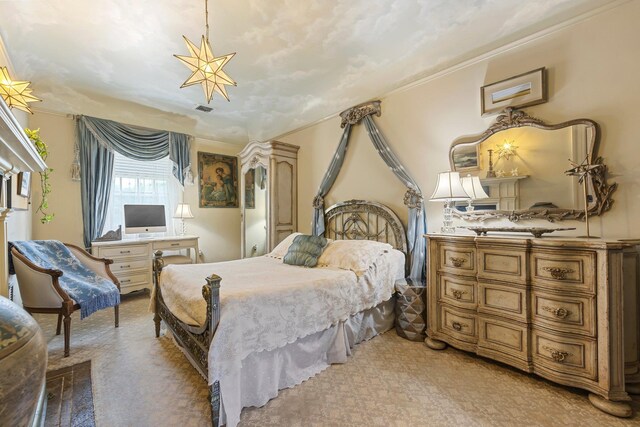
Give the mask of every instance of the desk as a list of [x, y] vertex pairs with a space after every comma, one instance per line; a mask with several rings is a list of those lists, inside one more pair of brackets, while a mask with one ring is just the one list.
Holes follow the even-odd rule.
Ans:
[[152, 276], [152, 261], [154, 252], [158, 250], [171, 251], [185, 249], [190, 257], [193, 257], [195, 263], [198, 263], [198, 236], [175, 236], [129, 239], [102, 242], [92, 242], [92, 254], [97, 257], [113, 259], [114, 263], [110, 266], [111, 270], [120, 282], [122, 294], [146, 288], [151, 289], [153, 285]]

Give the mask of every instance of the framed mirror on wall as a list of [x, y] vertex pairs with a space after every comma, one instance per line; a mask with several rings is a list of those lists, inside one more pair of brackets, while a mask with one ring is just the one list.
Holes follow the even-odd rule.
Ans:
[[[506, 218], [514, 222], [523, 219], [544, 219], [550, 221], [573, 219], [584, 219], [586, 210], [591, 215], [600, 215], [609, 210], [613, 202], [611, 197], [618, 184], [607, 184], [606, 175], [607, 170], [598, 154], [600, 132], [597, 123], [589, 119], [578, 119], [556, 124], [548, 124], [518, 109], [507, 108], [488, 129], [478, 135], [460, 138], [452, 143], [449, 154], [451, 169], [460, 172], [461, 177], [469, 175], [478, 176], [486, 193], [489, 197], [472, 201], [474, 207], [473, 211], [467, 211], [466, 202], [455, 208], [454, 215], [470, 221], [480, 221], [497, 218]], [[586, 177], [584, 186], [578, 176], [568, 176], [565, 172], [577, 165], [599, 165]]]

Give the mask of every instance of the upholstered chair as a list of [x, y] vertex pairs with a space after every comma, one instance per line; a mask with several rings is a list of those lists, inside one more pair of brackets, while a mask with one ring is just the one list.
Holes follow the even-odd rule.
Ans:
[[[65, 272], [60, 270], [41, 268], [30, 261], [15, 248], [12, 248], [13, 264], [19, 286], [24, 309], [31, 314], [36, 313], [49, 313], [58, 315], [56, 335], [60, 335], [62, 323], [64, 323], [64, 356], [69, 357], [71, 314], [80, 308], [80, 305], [69, 296], [61, 287], [58, 280]], [[110, 259], [94, 257], [78, 246], [65, 243], [64, 245], [72, 252], [81, 263], [96, 274], [114, 283], [120, 290], [120, 283], [116, 277], [111, 271], [109, 266], [114, 261]], [[114, 308], [115, 314], [115, 327], [119, 327], [119, 308], [117, 304]]]

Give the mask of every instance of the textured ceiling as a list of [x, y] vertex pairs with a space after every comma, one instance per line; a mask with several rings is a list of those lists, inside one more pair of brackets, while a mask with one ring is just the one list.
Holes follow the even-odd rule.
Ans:
[[13, 67], [14, 78], [33, 81], [34, 94], [45, 100], [35, 108], [56, 112], [93, 115], [133, 124], [175, 130], [222, 141], [238, 143], [271, 138], [336, 113], [345, 108], [380, 95], [441, 68], [489, 50], [610, 2], [605, 0], [279, 0], [209, 0], [211, 40], [215, 55], [238, 52], [225, 69], [238, 83], [238, 87], [228, 87], [231, 103], [216, 95], [210, 105], [215, 110], [210, 114], [194, 111], [195, 106], [206, 102], [200, 86], [178, 89], [190, 73], [172, 54], [188, 54], [181, 35], [197, 42], [204, 31], [204, 0], [0, 0], [0, 34]]

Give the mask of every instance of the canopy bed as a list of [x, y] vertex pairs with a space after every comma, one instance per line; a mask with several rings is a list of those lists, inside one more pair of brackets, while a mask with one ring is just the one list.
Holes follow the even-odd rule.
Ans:
[[[289, 237], [266, 256], [212, 264], [163, 266], [161, 253], [156, 254], [154, 265], [154, 295], [156, 336], [160, 336], [160, 323], [162, 319], [191, 362], [210, 383], [213, 425], [235, 425], [239, 420], [242, 407], [263, 405], [281, 389], [294, 386], [316, 374], [332, 363], [344, 363], [352, 346], [393, 327], [393, 306], [392, 297], [395, 281], [405, 275], [407, 259], [407, 240], [404, 228], [397, 215], [385, 206], [371, 202], [353, 200], [330, 207], [326, 212], [327, 237], [333, 240], [318, 261], [321, 267], [309, 268], [285, 265], [280, 258], [287, 250]], [[364, 263], [359, 267], [340, 264], [352, 253], [355, 259]], [[334, 246], [336, 251], [323, 265], [323, 258]], [[207, 275], [206, 284], [202, 286], [202, 277]]]

